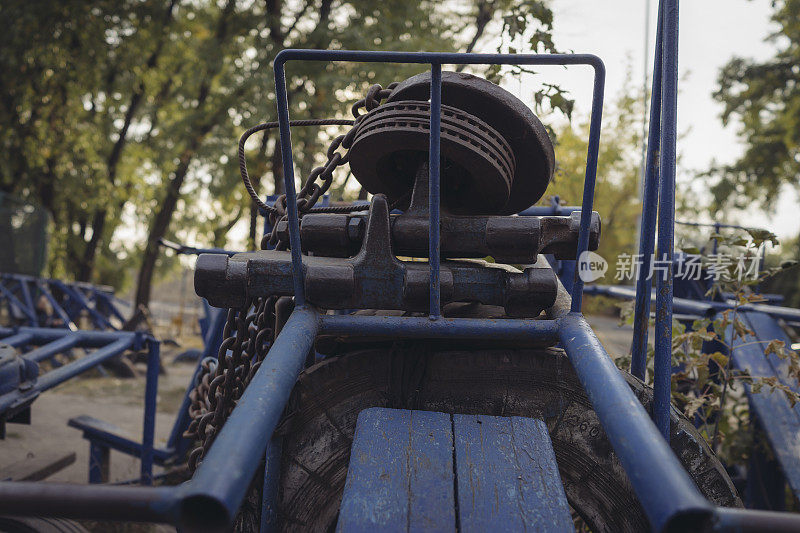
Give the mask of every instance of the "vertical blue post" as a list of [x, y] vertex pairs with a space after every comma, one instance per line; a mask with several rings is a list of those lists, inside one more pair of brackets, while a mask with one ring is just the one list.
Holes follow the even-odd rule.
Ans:
[[656, 300], [654, 402], [654, 416], [655, 422], [665, 439], [669, 439], [669, 414], [671, 390], [672, 312], [673, 284], [673, 264], [676, 159], [677, 121], [678, 45], [678, 0], [665, 0], [664, 17], [663, 67], [663, 99], [660, 173], [661, 177], [659, 218], [658, 223], [658, 259], [664, 261], [665, 273], [659, 275], [656, 281]]
[[144, 417], [141, 462], [141, 481], [143, 485], [151, 485], [153, 480], [152, 472], [154, 451], [154, 439], [158, 382], [160, 362], [160, 346], [158, 342], [151, 338], [147, 340], [148, 346]]
[[260, 533], [271, 533], [278, 530], [278, 523], [277, 500], [279, 484], [282, 447], [282, 438], [273, 436], [269, 442], [265, 454], [265, 466], [262, 497], [262, 505], [261, 514]]
[[429, 225], [430, 229], [429, 242], [430, 288], [430, 318], [435, 320], [440, 317], [441, 312], [440, 289], [440, 131], [441, 109], [441, 64], [432, 62], [431, 71], [431, 100], [429, 160]]
[[596, 181], [603, 103], [604, 97], [605, 67], [599, 60], [591, 63], [595, 71], [592, 106], [584, 187], [581, 209], [580, 228], [576, 258], [576, 266], [571, 294], [572, 301], [571, 306], [571, 312], [581, 312], [582, 298], [584, 282], [579, 276], [583, 253], [588, 250], [589, 236], [589, 228], [593, 206], [593, 201]]
[[662, 57], [663, 25], [663, 0], [659, 4], [655, 48], [655, 54], [650, 107], [650, 111], [642, 211], [640, 224], [639, 255], [642, 261], [637, 273], [636, 295], [632, 346], [631, 373], [644, 381], [646, 372], [648, 335], [652, 282], [649, 276], [652, 263], [655, 240], [659, 174], [657, 158], [660, 146], [661, 114]]
[[302, 265], [302, 259], [297, 202], [295, 184], [289, 120], [288, 101], [286, 89], [284, 62], [283, 58], [276, 58], [274, 68], [277, 106], [280, 136], [280, 143], [282, 156], [287, 204], [288, 225], [292, 260], [294, 293], [296, 308], [304, 307], [305, 303], [304, 292], [304, 275]]

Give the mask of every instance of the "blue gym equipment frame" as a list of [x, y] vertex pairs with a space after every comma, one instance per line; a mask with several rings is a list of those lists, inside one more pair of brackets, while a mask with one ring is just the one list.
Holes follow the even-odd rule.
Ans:
[[[498, 321], [441, 317], [439, 281], [439, 237], [441, 69], [443, 64], [583, 65], [593, 68], [594, 82], [588, 150], [577, 257], [587, 249], [595, 185], [606, 67], [597, 56], [584, 54], [477, 54], [352, 51], [284, 50], [273, 60], [288, 211], [294, 287], [295, 309], [192, 479], [178, 487], [88, 486], [29, 483], [0, 483], [0, 513], [176, 523], [187, 531], [229, 527], [261, 462], [266, 457], [265, 508], [274, 508], [277, 456], [269, 442], [317, 335], [324, 334], [401, 338], [506, 339], [555, 342], [564, 348], [655, 531], [713, 530], [718, 531], [800, 531], [800, 515], [721, 508], [706, 501], [665, 441], [669, 426], [672, 325], [672, 276], [657, 280], [654, 421], [639, 403], [581, 313], [582, 281], [575, 277], [570, 311], [548, 320], [507, 319]], [[327, 61], [410, 63], [431, 65], [430, 179], [430, 305], [428, 317], [324, 315], [306, 303], [284, 66], [291, 61]], [[646, 257], [652, 252], [657, 224], [659, 254], [671, 259], [673, 244], [676, 143], [678, 0], [661, 0], [642, 227], [641, 253]], [[650, 293], [649, 280], [640, 278], [637, 293], [637, 347], [633, 354], [639, 364], [644, 363]]]

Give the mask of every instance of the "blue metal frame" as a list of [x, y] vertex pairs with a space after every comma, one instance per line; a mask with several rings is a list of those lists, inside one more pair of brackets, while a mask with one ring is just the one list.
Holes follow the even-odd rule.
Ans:
[[[68, 329], [54, 328], [21, 327], [17, 328], [0, 328], [0, 343], [16, 346], [23, 345], [34, 345], [39, 347], [20, 356], [23, 363], [34, 366], [34, 372], [16, 387], [4, 387], [0, 400], [0, 420], [12, 419], [13, 415], [28, 408], [40, 394], [129, 350], [139, 350], [146, 347], [148, 351], [144, 409], [143, 436], [140, 452], [141, 458], [141, 482], [148, 485], [152, 480], [152, 473], [158, 376], [160, 365], [160, 343], [152, 337], [139, 332], [107, 331], [72, 331]], [[37, 364], [75, 347], [96, 349], [83, 357], [39, 376], [36, 368]]]
[[[431, 161], [429, 165], [429, 184], [430, 190], [429, 225], [431, 229], [430, 250], [439, 250], [438, 227], [438, 210], [433, 204], [438, 198], [440, 193], [439, 164], [432, 162], [440, 144], [439, 118], [441, 110], [441, 99], [433, 100], [441, 91], [441, 77], [437, 73], [443, 64], [552, 65], [581, 65], [592, 66], [594, 73], [593, 92], [587, 160], [579, 238], [576, 257], [588, 249], [589, 231], [595, 186], [605, 79], [605, 67], [599, 57], [589, 54], [484, 54], [308, 50], [288, 50], [280, 51], [274, 62], [276, 92], [281, 148], [283, 159], [288, 221], [293, 267], [296, 306], [301, 307], [305, 306], [304, 285], [293, 159], [285, 76], [285, 63], [292, 60], [430, 64], [432, 69], [431, 106]], [[438, 257], [430, 257], [432, 281], [430, 295], [433, 304], [439, 292], [439, 266]], [[572, 311], [580, 312], [583, 282], [576, 276], [572, 294]], [[431, 309], [431, 317], [439, 317], [441, 309]]]
[[[63, 327], [76, 330], [82, 312], [86, 311], [94, 329], [118, 329], [110, 322], [113, 317], [123, 324], [126, 320], [118, 306], [122, 301], [116, 298], [110, 288], [81, 282], [70, 283], [55, 279], [37, 278], [29, 275], [0, 273], [0, 305], [4, 302], [12, 316], [16, 315], [31, 327], [48, 327], [52, 325], [37, 314], [36, 298], [44, 297], [53, 308], [53, 315], [45, 318], [59, 318]], [[60, 299], [55, 297], [54, 292], [64, 296]]]

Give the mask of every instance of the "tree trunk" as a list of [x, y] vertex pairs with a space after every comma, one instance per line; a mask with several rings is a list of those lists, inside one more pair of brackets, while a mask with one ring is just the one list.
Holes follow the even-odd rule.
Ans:
[[[123, 123], [118, 133], [118, 139], [114, 144], [107, 160], [107, 179], [111, 185], [116, 185], [117, 168], [127, 141], [127, 135], [138, 107], [144, 99], [145, 91], [144, 72], [129, 101]], [[90, 281], [94, 269], [97, 250], [101, 242], [107, 219], [107, 209], [103, 208], [95, 212], [92, 222], [92, 236], [85, 247], [82, 259], [79, 266], [77, 277], [77, 281]], [[145, 72], [155, 69], [167, 35], [166, 29], [172, 19], [177, 0], [171, 0], [164, 15], [162, 22], [156, 47], [149, 56], [145, 64]]]

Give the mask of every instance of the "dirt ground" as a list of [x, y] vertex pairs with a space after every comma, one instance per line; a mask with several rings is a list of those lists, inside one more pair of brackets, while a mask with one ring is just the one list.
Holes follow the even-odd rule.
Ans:
[[[142, 438], [144, 378], [124, 379], [100, 376], [95, 373], [82, 378], [74, 379], [42, 394], [32, 405], [32, 421], [30, 425], [8, 424], [6, 440], [0, 441], [0, 469], [25, 460], [30, 457], [46, 457], [75, 451], [76, 462], [51, 477], [47, 481], [88, 483], [88, 442], [83, 439], [79, 430], [66, 426], [70, 418], [81, 415], [89, 415], [115, 424], [134, 437]], [[166, 372], [159, 377], [156, 443], [163, 445], [168, 438], [178, 410], [193, 372], [195, 363], [173, 363], [174, 356], [188, 347], [185, 342], [181, 348], [162, 347], [162, 357]], [[630, 326], [618, 327], [618, 319], [611, 316], [596, 315], [588, 317], [600, 340], [613, 357], [627, 354], [630, 346], [632, 331]], [[116, 482], [137, 478], [139, 474], [139, 460], [112, 450], [110, 480]], [[146, 531], [157, 532], [176, 531], [171, 527], [150, 525], [114, 526], [107, 524], [85, 524], [93, 531], [141, 532]], [[161, 470], [156, 467], [155, 474]]]

